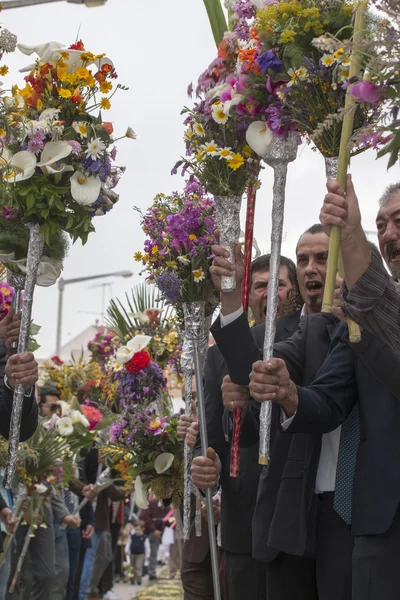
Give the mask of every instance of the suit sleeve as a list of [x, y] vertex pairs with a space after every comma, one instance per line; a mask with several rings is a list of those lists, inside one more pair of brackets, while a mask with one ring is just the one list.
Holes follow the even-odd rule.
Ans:
[[[207, 425], [208, 441], [208, 445], [216, 451], [222, 461], [229, 450], [229, 444], [225, 439], [222, 421], [224, 412], [221, 388], [221, 373], [216, 360], [217, 347], [212, 347], [208, 349], [206, 365], [204, 372], [204, 393]], [[195, 448], [195, 456], [199, 456], [201, 452], [200, 445], [200, 441], [198, 438]]]
[[[30, 438], [36, 430], [38, 421], [38, 411], [35, 399], [34, 389], [30, 396], [24, 396], [20, 432], [20, 441], [24, 441]], [[0, 402], [0, 433], [7, 439], [9, 438], [10, 426], [13, 401], [13, 391], [3, 384]]]
[[341, 425], [348, 416], [358, 399], [358, 395], [352, 350], [342, 338], [331, 352], [318, 372], [312, 385], [308, 387], [298, 387], [298, 408], [289, 426], [285, 431], [292, 433], [299, 433], [322, 434], [332, 431]]
[[57, 494], [53, 494], [51, 498], [51, 507], [53, 512], [53, 516], [54, 522], [62, 522], [65, 517], [70, 514], [65, 504]]
[[241, 385], [248, 385], [253, 363], [262, 358], [262, 355], [258, 346], [254, 339], [245, 314], [243, 313], [240, 317], [225, 327], [221, 327], [220, 318], [219, 316], [211, 328], [211, 332], [227, 365], [228, 371], [233, 383]]
[[119, 501], [124, 500], [126, 496], [126, 492], [121, 488], [116, 487], [114, 484], [112, 484], [103, 490], [103, 491], [106, 497], [110, 499], [112, 501]]
[[358, 343], [350, 344], [354, 353], [363, 363], [378, 381], [395, 396], [400, 399], [400, 353], [396, 352], [385, 343], [370, 333], [366, 329], [362, 333], [362, 340]]

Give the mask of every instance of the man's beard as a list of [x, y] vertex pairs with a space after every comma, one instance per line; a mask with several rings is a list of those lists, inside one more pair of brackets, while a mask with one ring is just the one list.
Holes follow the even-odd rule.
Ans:
[[399, 246], [397, 242], [391, 241], [385, 246], [384, 251], [385, 257], [390, 271], [392, 275], [395, 279], [400, 279], [400, 262], [395, 261], [391, 260], [392, 255], [398, 256]]
[[389, 261], [389, 269], [394, 279], [399, 280], [400, 280], [400, 263], [398, 262], [393, 262]]

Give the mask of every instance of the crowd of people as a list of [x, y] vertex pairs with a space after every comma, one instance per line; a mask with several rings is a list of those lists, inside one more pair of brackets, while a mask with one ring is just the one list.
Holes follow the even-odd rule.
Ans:
[[[15, 536], [3, 558], [0, 568], [0, 600], [92, 600], [100, 598], [107, 600], [118, 600], [118, 596], [113, 590], [115, 580], [140, 585], [144, 574], [148, 575], [150, 581], [157, 579], [157, 564], [169, 560], [170, 576], [174, 577], [178, 569], [178, 550], [174, 536], [175, 518], [171, 508], [151, 496], [148, 509], [140, 510], [122, 488], [112, 484], [97, 494], [93, 485], [104, 467], [97, 450], [93, 449], [77, 464], [75, 477], [62, 495], [52, 493], [51, 502], [44, 502], [44, 523], [37, 527], [31, 541], [13, 592], [9, 592], [27, 534], [28, 526], [23, 523], [16, 529], [12, 511], [15, 496], [4, 486], [2, 470], [0, 484], [1, 541], [14, 529]], [[21, 428], [21, 441], [28, 439], [35, 431], [38, 419], [46, 419], [60, 410], [58, 390], [49, 386], [37, 387], [38, 367], [33, 354], [27, 353], [19, 358], [12, 356], [6, 361], [2, 394], [0, 430], [4, 437], [8, 437], [12, 402], [12, 390], [16, 383], [23, 382], [26, 392]], [[86, 505], [78, 511], [82, 498], [88, 499]], [[4, 338], [8, 342], [13, 338], [5, 332]]]
[[[238, 244], [232, 261], [222, 246], [215, 245], [211, 272], [217, 289], [223, 276], [236, 273], [236, 291], [220, 293], [221, 313], [210, 329], [216, 343], [209, 348], [203, 380], [209, 444], [206, 456], [202, 456], [195, 405], [192, 416], [181, 415], [177, 434], [194, 450], [191, 471], [193, 484], [202, 491], [213, 488], [215, 521], [220, 529], [218, 553], [223, 600], [314, 600], [397, 600], [400, 594], [397, 578], [397, 559], [400, 554], [400, 472], [398, 430], [400, 423], [400, 232], [400, 185], [390, 186], [381, 197], [376, 221], [379, 249], [369, 243], [362, 228], [357, 198], [350, 177], [345, 196], [337, 182], [330, 181], [318, 224], [311, 225], [297, 240], [296, 262], [281, 256], [274, 358], [264, 362], [262, 354], [271, 256], [260, 256], [252, 262], [249, 304], [255, 325], [251, 327], [242, 305], [243, 258]], [[94, 485], [105, 466], [95, 447], [82, 455], [68, 489], [44, 504], [44, 523], [36, 529], [13, 592], [9, 591], [28, 529], [24, 521], [16, 530], [8, 552], [3, 552], [0, 569], [0, 600], [88, 600], [116, 598], [113, 588], [115, 579], [140, 585], [145, 572], [151, 581], [156, 579], [161, 544], [168, 545], [170, 577], [180, 570], [185, 600], [214, 599], [207, 512], [202, 510], [202, 536], [195, 535], [196, 497], [192, 497], [192, 519], [189, 539], [183, 542], [177, 532], [177, 511], [151, 496], [148, 508], [140, 511], [124, 489], [113, 483], [98, 493]], [[0, 324], [2, 380], [0, 410], [0, 433], [8, 439], [15, 384], [22, 383], [25, 393], [20, 435], [22, 441], [33, 435], [39, 418], [47, 418], [59, 410], [60, 390], [47, 386], [37, 388], [38, 366], [32, 353], [12, 354], [11, 345], [18, 337], [21, 317], [12, 310]], [[344, 280], [338, 277], [332, 314], [321, 312], [328, 258], [330, 226], [340, 226]], [[273, 402], [269, 465], [260, 467], [258, 460], [261, 403]], [[242, 409], [239, 477], [231, 477], [232, 414], [238, 408]], [[0, 481], [1, 542], [13, 528], [13, 495]], [[350, 342], [347, 323], [349, 317], [361, 326], [361, 342]], [[77, 511], [83, 497], [88, 503]], [[197, 392], [193, 381], [193, 400]]]
[[[209, 350], [204, 382], [209, 447], [205, 458], [199, 454], [197, 417], [181, 417], [180, 434], [195, 450], [191, 469], [193, 483], [201, 489], [212, 488], [221, 492], [221, 585], [224, 599], [313, 600], [397, 600], [400, 595], [397, 567], [400, 545], [400, 472], [398, 430], [400, 423], [400, 260], [400, 185], [389, 186], [380, 199], [376, 222], [380, 251], [369, 243], [362, 228], [357, 197], [349, 177], [346, 196], [337, 183], [330, 180], [318, 223], [309, 227], [297, 242], [295, 266], [289, 258], [281, 258], [274, 358], [263, 362], [264, 325], [269, 276], [269, 256], [258, 257], [252, 265], [249, 305], [256, 325], [251, 328], [242, 306], [241, 285], [245, 273], [239, 244], [232, 262], [223, 247], [215, 245], [212, 272], [215, 285], [220, 288], [220, 277], [236, 271], [237, 291], [220, 294], [221, 312], [210, 330], [217, 344]], [[188, 544], [199, 547], [189, 560], [184, 549], [182, 580], [186, 600], [213, 599], [209, 552], [193, 534]], [[333, 312], [321, 313], [328, 257], [330, 226], [340, 226], [344, 282], [338, 276]], [[271, 444], [269, 466], [258, 466], [259, 415], [262, 402], [272, 402]], [[242, 411], [239, 478], [230, 477], [230, 453], [232, 433], [232, 413], [239, 407]], [[347, 316], [361, 326], [361, 341], [353, 344], [348, 338]]]

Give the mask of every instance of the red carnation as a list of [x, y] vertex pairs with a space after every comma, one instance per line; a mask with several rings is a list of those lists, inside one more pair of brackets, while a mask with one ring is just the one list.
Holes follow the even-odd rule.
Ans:
[[81, 39], [76, 44], [72, 44], [69, 48], [69, 49], [74, 50], [84, 51], [85, 49], [84, 44]]
[[92, 406], [82, 405], [81, 408], [83, 412], [89, 421], [90, 426], [89, 427], [90, 431], [94, 429], [99, 422], [101, 422], [102, 418], [102, 414], [100, 410], [93, 407]]
[[64, 363], [63, 362], [58, 356], [53, 356], [51, 359], [54, 364], [58, 366], [60, 366]]
[[124, 365], [126, 370], [129, 372], [137, 373], [146, 368], [150, 365], [151, 359], [150, 355], [144, 349], [135, 353], [133, 357]]

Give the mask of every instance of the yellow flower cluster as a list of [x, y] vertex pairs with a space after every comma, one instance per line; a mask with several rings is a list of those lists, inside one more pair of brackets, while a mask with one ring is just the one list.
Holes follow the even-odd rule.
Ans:
[[[295, 42], [298, 35], [302, 33], [311, 33], [316, 36], [320, 36], [326, 31], [329, 24], [329, 19], [327, 19], [328, 10], [326, 4], [311, 0], [304, 2], [300, 2], [297, 0], [290, 0], [286, 2], [279, 2], [270, 4], [257, 12], [256, 27], [259, 33], [274, 34], [277, 36], [277, 41], [283, 45]], [[354, 3], [344, 0], [341, 10], [343, 17], [350, 17], [354, 8]]]

